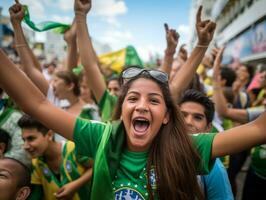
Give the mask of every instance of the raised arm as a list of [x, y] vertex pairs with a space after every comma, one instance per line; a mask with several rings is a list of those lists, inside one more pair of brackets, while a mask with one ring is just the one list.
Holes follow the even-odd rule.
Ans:
[[258, 145], [266, 143], [266, 110], [263, 114], [254, 121], [244, 125], [233, 128], [216, 135], [213, 142], [212, 149], [212, 156], [213, 158], [236, 153], [252, 147]]
[[81, 59], [81, 62], [84, 67], [86, 76], [87, 76], [88, 84], [93, 93], [95, 97], [97, 102], [99, 102], [105, 91], [107, 87], [97, 62], [97, 58], [95, 54], [89, 34], [86, 21], [87, 21], [87, 14], [91, 8], [91, 0], [75, 0], [74, 11], [75, 9], [75, 18], [77, 25], [77, 38], [79, 51]]
[[67, 45], [67, 51], [66, 62], [66, 66], [67, 70], [72, 72], [73, 68], [77, 67], [78, 63], [78, 59], [77, 42], [77, 38], [76, 33], [77, 29], [76, 25], [75, 20], [74, 20], [69, 30], [66, 31], [64, 35], [64, 40], [66, 41]]
[[38, 120], [49, 128], [60, 134], [64, 137], [68, 139], [73, 140], [73, 133], [75, 121], [75, 116], [68, 113], [52, 105], [40, 91], [27, 77], [27, 76], [10, 61], [0, 48], [0, 84], [3, 89], [17, 104], [24, 112], [30, 115]]
[[22, 5], [18, 3], [18, 1], [15, 2], [17, 3], [10, 7], [9, 11], [10, 13], [11, 22], [14, 29], [15, 37], [15, 46], [21, 60], [22, 69], [33, 82], [40, 90], [42, 93], [46, 95], [49, 87], [48, 81], [47, 81], [42, 73], [42, 70], [40, 64], [30, 48], [25, 38], [21, 24], [21, 22], [24, 16], [24, 13]]
[[228, 104], [226, 99], [223, 93], [223, 89], [220, 82], [221, 82], [220, 77], [220, 69], [222, 57], [224, 49], [225, 48], [222, 48], [215, 51], [214, 55], [215, 57], [213, 69], [213, 100], [215, 103], [215, 110], [218, 112], [219, 116], [228, 118], [234, 121], [242, 123], [247, 123], [248, 121], [248, 114], [246, 110], [244, 109], [238, 109], [230, 108], [227, 106]]
[[212, 40], [216, 25], [215, 23], [209, 20], [201, 21], [201, 16], [202, 6], [200, 6], [197, 13], [196, 22], [196, 27], [198, 38], [198, 42], [196, 46], [193, 50], [191, 54], [185, 63], [177, 73], [170, 84], [170, 87], [174, 100], [178, 101], [179, 98], [182, 93], [188, 86], [191, 81], [192, 80], [197, 68], [201, 62], [207, 49], [209, 44]]
[[165, 23], [164, 25], [166, 34], [166, 39], [167, 45], [166, 49], [164, 53], [164, 58], [161, 67], [160, 66], [159, 70], [163, 71], [169, 75], [170, 75], [172, 65], [173, 61], [173, 58], [176, 51], [177, 43], [178, 45], [179, 34], [173, 29], [169, 29], [168, 24]]

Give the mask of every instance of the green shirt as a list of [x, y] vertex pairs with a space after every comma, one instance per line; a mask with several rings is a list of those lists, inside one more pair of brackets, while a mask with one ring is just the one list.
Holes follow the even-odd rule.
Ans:
[[[73, 142], [68, 141], [64, 145], [62, 149], [62, 161], [60, 165], [59, 178], [54, 173], [49, 167], [43, 157], [40, 157], [32, 160], [32, 164], [31, 183], [35, 185], [38, 185], [42, 187], [43, 195], [43, 199], [52, 200], [56, 200], [54, 194], [64, 185], [70, 182], [79, 178], [83, 174], [86, 169], [80, 164], [77, 162], [74, 149], [76, 148]], [[74, 194], [73, 200], [87, 200], [89, 193], [89, 186], [90, 185], [86, 184], [79, 188], [78, 192]], [[38, 199], [40, 194], [36, 194], [33, 190], [33, 194], [31, 195], [31, 199]]]
[[252, 149], [251, 153], [252, 163], [251, 161], [251, 166], [254, 170], [256, 174], [264, 178], [266, 178], [266, 144], [262, 144], [264, 145], [257, 146]]
[[95, 120], [100, 121], [101, 119], [98, 112], [98, 108], [97, 105], [93, 104], [87, 104], [84, 106], [83, 107], [80, 114], [79, 113], [79, 117], [83, 118], [84, 119]]
[[112, 95], [106, 90], [105, 91], [98, 104], [100, 110], [102, 121], [106, 122], [111, 120], [114, 108], [115, 108], [118, 98], [116, 96]]
[[[125, 135], [123, 126], [120, 120], [112, 123], [112, 130], [110, 138], [108, 141], [107, 148], [105, 149], [107, 162], [109, 167], [110, 177], [112, 181], [113, 193], [115, 199], [126, 198], [128, 194], [133, 199], [147, 199], [147, 194], [148, 192], [146, 187], [147, 183], [147, 175], [145, 167], [147, 163], [147, 152], [130, 152], [124, 148], [124, 143], [121, 143], [121, 140], [125, 141]], [[93, 121], [87, 121], [77, 118], [77, 119], [74, 131], [74, 140], [76, 147], [77, 154], [83, 157], [86, 156], [94, 160], [98, 146], [99, 146], [106, 124], [104, 123]], [[198, 134], [192, 135], [193, 142], [200, 156], [202, 161], [199, 165], [199, 171], [202, 173], [208, 173], [212, 166], [211, 153], [212, 143], [215, 133], [209, 134]], [[152, 180], [152, 185], [155, 189], [156, 185], [155, 176], [151, 176]], [[99, 166], [94, 166], [94, 170], [99, 168]], [[103, 177], [97, 177], [102, 180], [106, 179]]]

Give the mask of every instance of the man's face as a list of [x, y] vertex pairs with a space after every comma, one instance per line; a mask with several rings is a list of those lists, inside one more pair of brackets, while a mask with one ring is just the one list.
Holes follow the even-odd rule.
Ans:
[[190, 134], [202, 133], [209, 132], [211, 128], [211, 124], [207, 124], [207, 119], [205, 113], [204, 114], [205, 109], [201, 104], [194, 102], [185, 102], [180, 105], [180, 107], [181, 111], [184, 117], [187, 128]]
[[24, 128], [23, 130], [22, 128], [22, 138], [24, 142], [24, 144], [23, 146], [26, 152], [28, 152], [32, 158], [36, 158], [43, 155], [46, 151], [48, 147], [50, 139], [51, 136], [47, 133], [48, 134], [44, 135], [36, 129], [35, 128], [29, 129]]
[[17, 193], [19, 189], [18, 186], [17, 188], [19, 174], [18, 171], [21, 171], [19, 168], [18, 164], [14, 161], [9, 159], [0, 159], [0, 200], [12, 200], [16, 199]]

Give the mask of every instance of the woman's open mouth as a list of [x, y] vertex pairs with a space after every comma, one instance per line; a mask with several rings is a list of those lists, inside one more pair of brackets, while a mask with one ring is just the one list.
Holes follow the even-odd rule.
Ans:
[[133, 120], [133, 124], [134, 130], [136, 135], [141, 136], [145, 134], [150, 125], [150, 124], [149, 120], [148, 120], [144, 118], [136, 118]]

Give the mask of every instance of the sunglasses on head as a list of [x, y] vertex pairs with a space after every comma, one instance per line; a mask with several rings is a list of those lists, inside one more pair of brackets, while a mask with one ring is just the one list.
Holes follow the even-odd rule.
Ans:
[[124, 84], [124, 80], [131, 79], [145, 73], [149, 74], [151, 77], [162, 83], [168, 83], [168, 74], [167, 74], [164, 72], [158, 70], [150, 69], [144, 69], [136, 67], [130, 67], [122, 72], [122, 76], [123, 82]]

